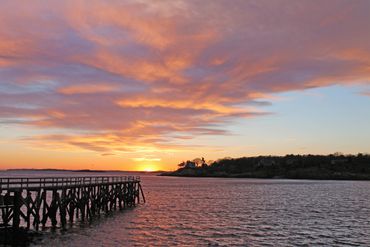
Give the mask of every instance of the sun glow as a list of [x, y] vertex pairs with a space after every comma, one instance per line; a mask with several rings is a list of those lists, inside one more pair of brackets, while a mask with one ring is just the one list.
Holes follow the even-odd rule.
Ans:
[[155, 167], [150, 165], [146, 166], [143, 167], [143, 171], [148, 172], [153, 172], [159, 170]]
[[156, 161], [140, 161], [142, 162], [137, 162], [135, 166], [136, 166], [136, 169], [134, 169], [138, 171], [151, 172], [161, 170], [160, 164]]

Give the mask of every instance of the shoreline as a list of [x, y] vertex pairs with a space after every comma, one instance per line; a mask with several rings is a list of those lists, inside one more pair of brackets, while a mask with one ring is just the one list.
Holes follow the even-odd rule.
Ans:
[[199, 176], [179, 175], [173, 175], [165, 174], [161, 173], [163, 174], [159, 174], [156, 176], [167, 177], [172, 177], [193, 178], [225, 178], [236, 179], [240, 178], [251, 179], [272, 180], [307, 180], [328, 181], [362, 181], [366, 182], [370, 181], [370, 178], [317, 178], [309, 177], [301, 178], [281, 177], [255, 177], [235, 176], [231, 175], [227, 176]]
[[179, 169], [175, 171], [161, 173], [162, 176], [199, 177], [247, 178], [274, 179], [298, 179], [321, 180], [359, 180], [366, 181], [370, 180], [370, 155], [360, 153], [356, 155], [333, 154], [329, 155], [297, 155], [273, 156], [262, 156], [234, 158], [226, 158], [215, 161], [210, 164], [205, 163], [204, 158], [191, 160], [178, 164]]
[[164, 173], [159, 174], [156, 176], [171, 177], [175, 177], [196, 178], [225, 178], [236, 179], [240, 178], [249, 179], [273, 180], [314, 180], [321, 181], [325, 180], [336, 181], [370, 181], [370, 178], [361, 178], [357, 177], [347, 178], [342, 178], [324, 177], [320, 178], [314, 177], [299, 177], [301, 178], [294, 177], [296, 178], [290, 177], [283, 177], [279, 176], [275, 177], [254, 177], [250, 176], [230, 175], [221, 175], [217, 176], [211, 175], [200, 176], [194, 175], [179, 175], [169, 174], [172, 172], [166, 172]]

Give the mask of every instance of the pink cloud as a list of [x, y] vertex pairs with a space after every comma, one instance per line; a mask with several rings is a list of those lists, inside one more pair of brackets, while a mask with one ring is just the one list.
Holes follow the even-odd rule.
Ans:
[[34, 2], [30, 4], [20, 4], [15, 1], [1, 2], [0, 17], [0, 123], [21, 124], [27, 128], [42, 128], [52, 132], [63, 131], [71, 134], [39, 135], [28, 137], [21, 141], [82, 148], [103, 153], [128, 150], [142, 146], [160, 147], [181, 146], [181, 140], [200, 135], [219, 135], [228, 134], [225, 127], [234, 119], [256, 117], [267, 113], [261, 107], [269, 104], [273, 93], [339, 84], [348, 85], [357, 83], [370, 84], [370, 33], [368, 29], [370, 4], [366, 1], [342, 1], [317, 3], [310, 1], [254, 1], [166, 1], [158, 2], [146, 1], [111, 3], [99, 1]]
[[367, 91], [360, 93], [365, 96], [369, 96], [370, 98], [370, 91]]
[[65, 87], [59, 88], [58, 92], [69, 95], [74, 94], [88, 94], [101, 93], [114, 92], [115, 90], [119, 90], [117, 86], [102, 84], [91, 84], [85, 85], [81, 84], [83, 85], [73, 85]]

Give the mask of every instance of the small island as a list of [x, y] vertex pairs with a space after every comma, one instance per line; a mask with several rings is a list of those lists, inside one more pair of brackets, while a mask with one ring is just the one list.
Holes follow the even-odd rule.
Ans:
[[203, 177], [222, 177], [245, 178], [270, 178], [293, 179], [312, 179], [347, 180], [370, 180], [370, 155], [360, 153], [356, 155], [346, 155], [338, 153], [327, 155], [301, 155], [269, 156], [246, 157], [236, 158], [225, 158], [215, 161], [205, 162], [204, 158], [199, 158], [180, 163], [178, 170], [171, 172], [165, 172], [159, 175], [166, 176]]

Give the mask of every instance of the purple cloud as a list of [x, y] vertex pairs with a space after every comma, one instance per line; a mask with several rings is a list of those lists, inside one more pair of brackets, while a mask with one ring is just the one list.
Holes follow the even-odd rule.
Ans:
[[270, 104], [269, 94], [336, 84], [370, 83], [370, 34], [368, 30], [370, 1], [328, 1], [319, 3], [314, 1], [170, 1], [154, 2], [150, 1], [104, 2], [100, 1], [34, 2], [30, 4], [20, 4], [15, 1], [1, 2], [0, 17], [0, 124], [21, 124], [30, 128], [46, 128], [51, 132], [58, 130], [73, 133], [69, 135], [51, 135], [26, 137], [23, 141], [57, 143], [73, 146], [108, 154], [118, 150], [123, 151], [130, 146], [148, 145], [161, 146], [180, 144], [183, 136], [214, 135], [227, 134], [224, 127], [233, 119], [253, 117], [267, 114], [261, 107]]

